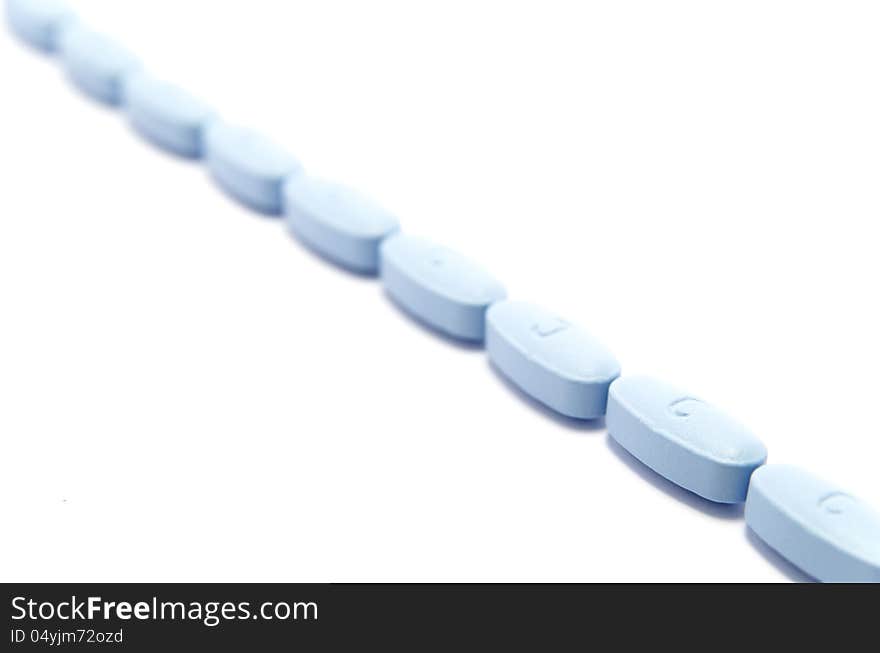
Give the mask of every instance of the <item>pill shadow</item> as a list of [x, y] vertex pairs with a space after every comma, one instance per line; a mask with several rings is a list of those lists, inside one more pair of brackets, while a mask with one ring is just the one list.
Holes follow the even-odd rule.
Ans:
[[287, 229], [289, 237], [296, 243], [309, 255], [325, 266], [328, 266], [335, 271], [340, 272], [355, 280], [371, 282], [378, 280], [378, 272], [370, 272], [350, 267], [343, 263], [332, 258], [320, 251], [288, 229]]
[[127, 127], [134, 140], [150, 151], [158, 154], [161, 158], [186, 165], [201, 165], [204, 158], [203, 154], [186, 154], [175, 152], [167, 147], [156, 137], [148, 132], [137, 127], [129, 118], [124, 105], [119, 107], [120, 114], [123, 121]]
[[484, 349], [484, 343], [457, 338], [438, 329], [425, 321], [419, 316], [413, 313], [400, 303], [383, 287], [382, 293], [391, 306], [408, 320], [415, 322], [420, 327], [433, 335], [441, 341], [450, 346], [463, 351], [479, 351]]
[[555, 411], [526, 393], [501, 372], [493, 362], [487, 359], [487, 365], [493, 374], [508, 390], [533, 409], [564, 428], [580, 432], [593, 432], [605, 430], [605, 421], [604, 417], [588, 420], [569, 417]]
[[744, 504], [723, 504], [707, 500], [694, 493], [679, 486], [649, 468], [631, 454], [609, 435], [606, 439], [607, 446], [615, 456], [641, 478], [659, 490], [671, 497], [709, 516], [727, 520], [743, 519], [744, 509]]
[[215, 173], [206, 165], [204, 157], [200, 161], [203, 165], [206, 171], [206, 176], [220, 193], [232, 203], [254, 216], [264, 219], [269, 222], [277, 222], [283, 220], [283, 210], [276, 208], [268, 208], [239, 195], [232, 189]]
[[745, 526], [745, 538], [758, 552], [763, 558], [789, 580], [796, 583], [815, 583], [816, 580], [788, 561], [773, 549], [749, 528]]
[[97, 109], [102, 112], [109, 114], [120, 115], [124, 113], [124, 108], [122, 103], [112, 103], [101, 100], [91, 95], [80, 87], [63, 67], [60, 74], [74, 96], [78, 98], [83, 104]]
[[52, 65], [54, 57], [58, 55], [57, 47], [51, 50], [47, 50], [16, 34], [7, 17], [0, 17], [0, 27], [5, 28], [7, 36], [17, 45], [22, 47], [17, 47], [18, 51], [33, 57], [34, 61], [40, 61], [45, 63], [47, 68], [55, 68]]

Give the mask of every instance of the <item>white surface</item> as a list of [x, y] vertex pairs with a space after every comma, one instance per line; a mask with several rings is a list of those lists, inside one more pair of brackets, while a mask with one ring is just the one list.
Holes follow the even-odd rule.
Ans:
[[[0, 577], [4, 580], [156, 581], [495, 580], [774, 581], [799, 576], [756, 549], [737, 511], [716, 510], [667, 486], [610, 448], [604, 429], [577, 430], [528, 404], [495, 377], [482, 353], [440, 341], [393, 309], [377, 284], [333, 269], [291, 240], [281, 224], [248, 212], [217, 192], [200, 166], [166, 156], [136, 138], [119, 115], [74, 92], [55, 64], [0, 35], [0, 172], [0, 435], [2, 439]], [[155, 71], [214, 104], [224, 116], [273, 134], [312, 170], [359, 186], [401, 216], [404, 230], [451, 245], [485, 264], [518, 299], [535, 300], [585, 325], [618, 355], [625, 373], [652, 373], [711, 400], [754, 429], [768, 445], [771, 461], [803, 465], [880, 507], [877, 407], [880, 318], [877, 311], [880, 120], [878, 5], [870, 2], [386, 2], [83, 2], [75, 4], [89, 22], [127, 43]]]

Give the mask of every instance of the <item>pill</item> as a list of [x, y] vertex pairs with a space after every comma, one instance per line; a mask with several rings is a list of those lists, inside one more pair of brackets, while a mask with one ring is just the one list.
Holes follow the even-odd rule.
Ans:
[[880, 515], [863, 502], [825, 481], [799, 468], [788, 465], [765, 465], [752, 474], [745, 510], [746, 523], [754, 533], [782, 556], [814, 578], [823, 582], [880, 582]]
[[8, 23], [13, 33], [25, 42], [38, 49], [48, 52], [56, 51], [58, 44], [58, 39], [62, 29], [74, 21], [74, 14], [67, 3], [62, 0], [6, 0], [6, 14]]
[[144, 72], [128, 77], [125, 86], [126, 111], [130, 122], [136, 131], [161, 148], [185, 157], [197, 158], [202, 155], [205, 128], [215, 115], [212, 109], [176, 86], [154, 78]]
[[506, 297], [505, 289], [484, 269], [458, 253], [420, 238], [399, 234], [386, 239], [380, 247], [380, 272], [384, 287], [393, 300], [414, 317], [438, 331], [458, 339], [481, 342], [484, 338], [486, 309], [493, 303]]
[[125, 79], [141, 68], [137, 58], [111, 39], [79, 25], [75, 25], [63, 31], [59, 40], [59, 49], [64, 66], [70, 79], [84, 92], [98, 101], [111, 105], [120, 105], [123, 100]]
[[712, 406], [663, 382], [647, 377], [621, 377], [613, 382], [609, 391], [606, 424], [610, 436], [637, 459], [667, 479], [709, 500], [721, 503], [736, 503], [745, 501], [750, 477], [753, 471], [765, 462], [767, 454], [765, 447], [751, 432]]
[[291, 232], [308, 246], [320, 254], [343, 267], [362, 273], [375, 274], [379, 266], [379, 247], [383, 239], [399, 230], [399, 223], [395, 217], [358, 192], [340, 184], [303, 174], [292, 177], [285, 183], [283, 191], [286, 221]]
[[620, 375], [620, 366], [612, 354], [585, 330], [562, 319], [542, 308], [525, 302], [505, 300], [493, 304], [486, 313], [486, 349], [491, 362], [508, 378], [525, 393], [563, 415], [581, 419], [595, 419], [605, 414], [609, 384]]
[[279, 215], [282, 211], [282, 190], [284, 182], [291, 176], [300, 172], [301, 167], [297, 160], [283, 149], [258, 132], [216, 120], [208, 126], [205, 136], [205, 159], [207, 167], [215, 180], [227, 193], [252, 209], [271, 215]]

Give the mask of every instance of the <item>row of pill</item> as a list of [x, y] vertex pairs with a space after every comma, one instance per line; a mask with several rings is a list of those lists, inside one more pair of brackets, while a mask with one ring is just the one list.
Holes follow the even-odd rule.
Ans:
[[767, 450], [753, 434], [712, 406], [653, 378], [620, 376], [618, 361], [586, 331], [537, 306], [507, 299], [504, 287], [481, 267], [449, 249], [401, 233], [396, 218], [354, 190], [306, 174], [296, 159], [260, 134], [223, 122], [212, 109], [179, 89], [146, 74], [137, 58], [113, 41], [82, 26], [61, 0], [7, 0], [7, 17], [14, 32], [29, 44], [48, 52], [57, 51], [70, 80], [84, 92], [102, 103], [122, 106], [135, 130], [158, 146], [184, 157], [202, 159], [218, 185], [243, 204], [266, 214], [283, 214], [292, 233], [304, 244], [335, 264], [362, 274], [379, 275], [390, 297], [417, 320], [450, 337], [485, 344], [490, 361], [519, 388], [558, 413], [578, 420], [605, 417], [610, 436], [643, 463], [676, 484], [708, 500], [721, 503], [746, 503], [746, 523], [769, 545], [812, 576], [825, 581], [880, 581], [880, 518], [860, 501], [795, 467], [766, 464]]

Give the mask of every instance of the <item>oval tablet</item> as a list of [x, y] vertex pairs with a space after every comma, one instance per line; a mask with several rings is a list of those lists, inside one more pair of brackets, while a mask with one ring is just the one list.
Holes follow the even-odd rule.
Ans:
[[280, 214], [282, 210], [282, 187], [287, 178], [301, 171], [301, 166], [293, 156], [258, 132], [217, 121], [210, 124], [206, 131], [204, 155], [208, 169], [218, 184], [232, 196], [251, 208], [270, 215]]
[[359, 193], [342, 185], [304, 175], [299, 175], [289, 179], [284, 186], [284, 204], [286, 220], [292, 233], [317, 252], [344, 267], [363, 273], [375, 274], [379, 267], [379, 246], [384, 239], [399, 229], [398, 219]]
[[735, 503], [745, 501], [751, 473], [766, 461], [766, 448], [751, 432], [712, 406], [663, 382], [648, 377], [622, 377], [612, 383], [609, 393], [606, 422], [609, 435], [641, 462], [671, 481], [709, 500], [722, 503]]
[[380, 247], [381, 278], [389, 295], [407, 311], [431, 327], [459, 339], [477, 341], [484, 339], [486, 309], [494, 302], [506, 297], [505, 289], [484, 269], [456, 252], [423, 239], [405, 235], [395, 235], [385, 240]]
[[204, 135], [206, 127], [215, 115], [212, 109], [176, 86], [156, 79], [146, 74], [132, 75], [126, 82], [125, 88], [126, 111], [130, 122], [136, 131], [152, 142], [166, 150], [185, 157], [196, 158], [202, 156]]
[[489, 358], [499, 370], [526, 393], [563, 415], [583, 419], [597, 418], [605, 414], [609, 384], [620, 375], [620, 366], [612, 354], [584, 330], [539, 307], [523, 302], [506, 300], [495, 303], [488, 310], [486, 317], [486, 345]]
[[774, 550], [815, 579], [825, 582], [880, 582], [880, 515], [865, 504], [836, 487], [796, 467], [785, 465], [767, 465], [755, 471], [752, 477], [744, 514], [748, 526]]
[[62, 32], [59, 41], [59, 49], [62, 61], [69, 77], [77, 87], [96, 100], [111, 105], [122, 104], [124, 92], [124, 82], [127, 77], [141, 68], [139, 60], [125, 49], [110, 39], [79, 25], [74, 25]]
[[12, 31], [23, 41], [36, 48], [48, 52], [57, 50], [58, 41], [61, 30], [74, 20], [74, 14], [66, 2], [62, 0], [6, 0], [6, 12], [7, 20]]

